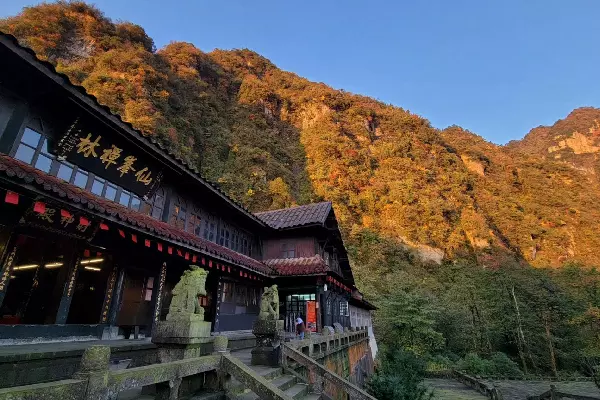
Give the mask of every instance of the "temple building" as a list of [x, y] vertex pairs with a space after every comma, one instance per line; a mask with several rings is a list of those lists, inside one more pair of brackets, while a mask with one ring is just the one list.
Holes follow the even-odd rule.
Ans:
[[0, 35], [0, 229], [0, 344], [71, 338], [125, 338], [150, 337], [156, 323], [166, 317], [173, 287], [190, 264], [209, 271], [206, 285], [207, 295], [198, 299], [214, 332], [249, 331], [258, 314], [262, 289], [275, 283], [279, 287], [280, 313], [287, 331], [293, 332], [297, 316], [303, 318], [308, 329], [317, 332], [338, 322], [343, 327], [370, 326], [373, 307], [357, 289], [331, 202], [325, 202], [253, 214], [224, 194], [216, 185], [203, 178], [197, 170], [111, 112], [81, 87], [74, 84], [10, 35]]

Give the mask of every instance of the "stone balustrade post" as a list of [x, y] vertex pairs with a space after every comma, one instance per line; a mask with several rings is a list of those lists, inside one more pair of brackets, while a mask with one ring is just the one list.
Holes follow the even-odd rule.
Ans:
[[229, 353], [228, 348], [228, 340], [227, 336], [221, 335], [219, 336], [214, 337], [213, 346], [213, 354], [217, 354], [222, 355], [227, 354]]
[[110, 346], [101, 346], [95, 345], [86, 349], [82, 357], [79, 371], [74, 374], [73, 379], [87, 380], [87, 385], [84, 400], [109, 400], [108, 387], [108, 378], [110, 354]]
[[309, 387], [311, 392], [317, 394], [322, 394], [324, 389], [324, 381], [323, 376], [318, 373], [320, 372], [316, 370], [314, 366], [308, 366], [308, 379]]
[[177, 378], [166, 382], [156, 383], [156, 394], [155, 399], [160, 400], [177, 400], [179, 397], [179, 391], [181, 384], [182, 380], [181, 378]]
[[[222, 367], [222, 357], [221, 359], [221, 367], [213, 374], [207, 375], [205, 379], [206, 386], [214, 390], [226, 390], [228, 384], [231, 377]], [[213, 354], [220, 355], [225, 355], [229, 354], [228, 345], [228, 337], [223, 335], [218, 336], [214, 337], [213, 346]]]

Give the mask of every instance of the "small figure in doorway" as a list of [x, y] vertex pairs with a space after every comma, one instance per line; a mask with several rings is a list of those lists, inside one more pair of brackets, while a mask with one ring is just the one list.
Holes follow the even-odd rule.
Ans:
[[304, 322], [301, 317], [298, 317], [296, 320], [296, 329], [297, 335], [298, 335], [300, 340], [304, 340], [305, 332], [306, 327], [305, 326]]

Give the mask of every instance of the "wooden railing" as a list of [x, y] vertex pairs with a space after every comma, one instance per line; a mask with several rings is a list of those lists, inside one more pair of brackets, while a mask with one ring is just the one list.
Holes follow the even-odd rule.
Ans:
[[540, 395], [536, 396], [528, 396], [526, 400], [556, 400], [563, 399], [584, 400], [600, 400], [600, 397], [587, 396], [581, 395], [570, 394], [558, 391], [557, 391], [555, 386], [551, 385], [549, 391], [545, 392]]
[[495, 387], [491, 386], [484, 382], [466, 374], [458, 371], [454, 371], [454, 377], [465, 385], [470, 387], [492, 400], [503, 400], [503, 397], [500, 391]]
[[[353, 400], [378, 400], [366, 392], [340, 376], [324, 367], [308, 356], [284, 343], [282, 346], [282, 365], [285, 370], [289, 372], [308, 383], [310, 389], [313, 393], [328, 396], [325, 389], [326, 384], [333, 386], [339, 393], [346, 393]], [[290, 368], [288, 358], [302, 366], [308, 371], [307, 377], [301, 376], [297, 372]]]

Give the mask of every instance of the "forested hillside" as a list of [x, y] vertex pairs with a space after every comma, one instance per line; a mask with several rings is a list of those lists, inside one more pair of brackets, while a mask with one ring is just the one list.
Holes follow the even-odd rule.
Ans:
[[500, 351], [509, 354], [525, 372], [580, 370], [583, 354], [597, 348], [600, 329], [600, 278], [592, 267], [600, 263], [600, 235], [597, 231], [600, 210], [597, 154], [600, 149], [600, 109], [578, 109], [551, 127], [534, 128], [522, 141], [499, 147], [459, 127], [435, 129], [426, 119], [395, 106], [318, 84], [277, 68], [270, 61], [249, 50], [217, 50], [206, 54], [190, 43], [176, 42], [158, 50], [142, 28], [127, 22], [113, 22], [94, 7], [78, 2], [60, 2], [24, 9], [20, 15], [0, 21], [0, 30], [15, 37], [137, 128], [157, 138], [200, 169], [206, 177], [219, 183], [231, 196], [256, 212], [324, 199], [332, 200], [350, 251], [359, 286], [380, 306], [377, 327], [384, 344], [401, 343], [403, 348], [449, 362], [473, 352], [487, 358]]

